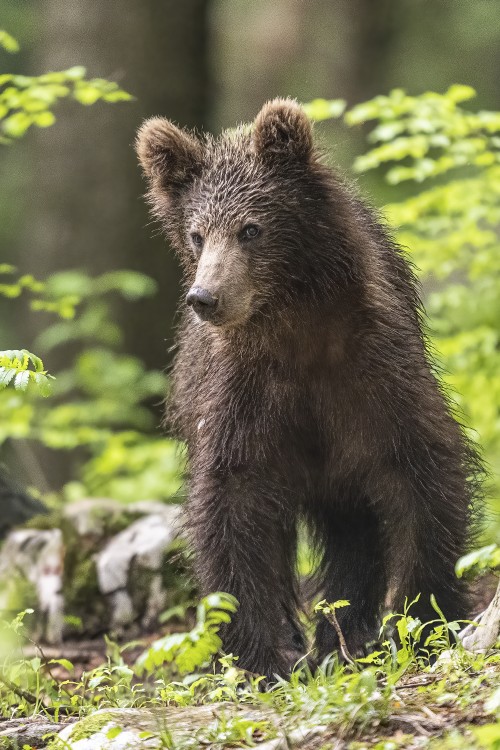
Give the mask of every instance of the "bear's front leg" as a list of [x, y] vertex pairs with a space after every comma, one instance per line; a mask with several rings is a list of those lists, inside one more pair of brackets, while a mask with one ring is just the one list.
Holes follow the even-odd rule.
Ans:
[[239, 601], [239, 607], [231, 622], [221, 633], [224, 651], [238, 657], [237, 666], [254, 673], [263, 674], [270, 680], [276, 675], [287, 676], [300, 656], [301, 637], [297, 619], [297, 587], [295, 578], [296, 532], [295, 515], [279, 482], [270, 481], [261, 467], [258, 472], [193, 472], [188, 507], [188, 522], [196, 559], [196, 569], [204, 594], [219, 591], [230, 593]]

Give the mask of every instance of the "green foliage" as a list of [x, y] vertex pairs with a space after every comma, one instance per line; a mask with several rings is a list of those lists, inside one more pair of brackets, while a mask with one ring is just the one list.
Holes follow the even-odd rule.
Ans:
[[[500, 112], [474, 111], [465, 106], [476, 94], [470, 86], [454, 85], [444, 94], [429, 92], [413, 98], [400, 89], [354, 107], [345, 114], [345, 121], [349, 126], [370, 125], [370, 149], [355, 160], [355, 169], [359, 172], [382, 168], [388, 184], [395, 185], [404, 182], [422, 185], [407, 198], [400, 192], [397, 200], [383, 208], [400, 244], [407, 248], [421, 275], [430, 319], [432, 339], [445, 382], [467, 423], [478, 432], [471, 434], [481, 442], [493, 477], [492, 490], [496, 518], [500, 509], [500, 319]], [[493, 531], [500, 532], [498, 521]]]
[[354, 167], [360, 172], [408, 159], [408, 166], [394, 166], [385, 174], [389, 184], [397, 184], [405, 180], [423, 181], [458, 168], [473, 166], [483, 168], [500, 164], [500, 113], [485, 111], [475, 113], [459, 106], [475, 96], [475, 90], [468, 86], [452, 85], [445, 94], [429, 92], [417, 97], [408, 96], [402, 89], [395, 89], [387, 96], [379, 96], [370, 101], [357, 105], [346, 114], [346, 122], [350, 125], [359, 125], [371, 121], [377, 122], [367, 138], [374, 145], [366, 154], [357, 158]]
[[30, 298], [30, 306], [32, 310], [39, 311], [52, 312], [63, 318], [74, 318], [76, 307], [80, 301], [80, 297], [70, 292], [60, 295], [56, 297], [46, 283], [42, 282], [30, 274], [18, 275], [16, 267], [9, 264], [0, 264], [0, 276], [7, 276], [0, 285], [0, 295], [12, 299], [28, 294]]
[[327, 119], [340, 117], [344, 112], [346, 108], [346, 102], [340, 99], [334, 100], [327, 100], [318, 98], [304, 105], [304, 109], [309, 118], [316, 121], [322, 121]]
[[[0, 351], [0, 392], [10, 384], [18, 391], [26, 391], [29, 386], [35, 387], [42, 396], [48, 396], [51, 392], [51, 382], [53, 376], [49, 375], [45, 369], [41, 358], [24, 349]], [[38, 295], [38, 299], [32, 301], [32, 306], [39, 306], [34, 309], [43, 309], [44, 305], [50, 305], [40, 297], [44, 290], [44, 285], [28, 273], [17, 278], [12, 278], [16, 271], [15, 267], [8, 264], [0, 264], [0, 275], [9, 275], [8, 283], [0, 283], [0, 295], [11, 299], [18, 297], [25, 291]], [[67, 302], [63, 301], [61, 305], [53, 310], [62, 314], [67, 306]], [[34, 369], [29, 369], [31, 364]]]
[[[427, 666], [441, 653], [448, 653], [456, 641], [456, 636], [465, 623], [456, 621], [448, 622], [444, 616], [434, 596], [430, 597], [431, 604], [437, 615], [436, 619], [429, 622], [422, 622], [411, 614], [411, 608], [419, 599], [420, 595], [411, 602], [406, 602], [403, 614], [390, 613], [384, 617], [380, 633], [381, 637], [387, 634], [389, 624], [394, 628], [397, 635], [397, 640], [389, 633], [388, 639], [383, 644], [386, 650], [386, 657], [390, 654], [394, 670], [403, 673], [416, 664], [421, 666]], [[374, 655], [378, 658], [384, 652], [378, 652]], [[433, 629], [428, 629], [431, 624]]]
[[[36, 342], [37, 348], [48, 355], [57, 350], [74, 352], [76, 343], [78, 353], [69, 357], [65, 369], [58, 372], [50, 403], [44, 403], [32, 392], [22, 398], [15, 393], [0, 392], [0, 444], [10, 438], [35, 440], [52, 449], [68, 451], [79, 450], [74, 478], [64, 492], [70, 500], [89, 495], [104, 496], [131, 501], [143, 498], [169, 499], [175, 496], [181, 484], [181, 454], [175, 442], [164, 438], [158, 433], [148, 402], [162, 398], [167, 390], [167, 379], [161, 371], [146, 371], [140, 359], [122, 353], [123, 332], [113, 319], [112, 295], [118, 295], [131, 302], [155, 294], [156, 284], [152, 279], [136, 272], [119, 270], [93, 278], [80, 270], [57, 273], [42, 282], [30, 278], [29, 283], [18, 280], [7, 285], [36, 296], [31, 301], [32, 307], [57, 314], [61, 318], [44, 329]], [[43, 374], [36, 372], [32, 377], [41, 378]]]
[[15, 53], [19, 51], [19, 45], [16, 39], [10, 35], [6, 30], [0, 29], [0, 47], [6, 51], [10, 53]]
[[65, 494], [68, 499], [76, 499], [85, 495], [110, 497], [132, 502], [142, 498], [165, 499], [177, 499], [182, 484], [180, 448], [175, 442], [164, 437], [155, 437], [138, 432], [122, 431], [108, 437], [102, 450], [94, 453], [93, 457], [81, 468], [81, 482], [73, 482], [65, 486]]
[[[56, 120], [53, 110], [61, 99], [71, 98], [86, 106], [102, 101], [111, 103], [131, 100], [131, 96], [120, 88], [117, 84], [100, 78], [86, 79], [86, 69], [82, 66], [75, 66], [64, 71], [52, 72], [37, 76], [29, 76], [10, 74], [0, 74], [0, 143], [8, 143], [25, 135], [26, 131], [33, 125], [43, 128], [52, 126]], [[10, 52], [18, 52], [17, 41], [6, 32], [0, 29], [0, 46]]]
[[500, 569], [500, 548], [496, 544], [492, 544], [473, 551], [459, 559], [456, 566], [456, 572], [458, 577], [463, 577], [473, 579], [490, 571]]
[[[43, 285], [44, 299], [34, 299], [31, 304], [33, 310], [43, 310], [57, 313], [63, 320], [46, 328], [38, 338], [38, 345], [47, 351], [75, 341], [82, 344], [90, 342], [99, 343], [108, 346], [117, 346], [123, 343], [123, 333], [112, 319], [112, 306], [108, 295], [114, 292], [128, 301], [136, 301], [156, 294], [156, 284], [153, 279], [139, 272], [120, 270], [105, 273], [97, 277], [91, 277], [82, 270], [61, 271], [50, 276]], [[79, 315], [75, 317], [77, 306]]]
[[350, 602], [346, 600], [338, 600], [333, 603], [329, 603], [324, 599], [314, 606], [314, 612], [320, 612], [326, 616], [335, 613], [337, 609], [343, 608], [349, 606], [350, 606]]
[[[158, 438], [152, 440], [152, 453], [158, 460], [156, 474], [153, 459], [146, 460], [148, 432], [152, 427], [152, 416], [142, 402], [165, 392], [165, 379], [160, 372], [146, 373], [139, 360], [108, 350], [121, 344], [122, 333], [110, 316], [110, 304], [103, 299], [109, 292], [117, 292], [130, 301], [155, 293], [155, 282], [141, 274], [124, 271], [113, 271], [94, 279], [78, 271], [56, 274], [43, 283], [29, 274], [19, 275], [13, 266], [0, 263], [0, 275], [6, 277], [0, 285], [0, 294], [12, 299], [28, 294], [33, 311], [54, 313], [63, 320], [46, 329], [40, 339], [40, 347], [46, 352], [64, 344], [79, 342], [85, 346], [72, 365], [62, 372], [55, 391], [56, 404], [43, 405], [38, 396], [48, 395], [50, 382], [41, 359], [25, 349], [0, 352], [0, 445], [7, 440], [37, 440], [52, 448], [68, 450], [85, 446], [91, 463], [88, 468], [83, 463], [83, 474], [97, 491], [120, 492], [116, 485], [120, 478], [118, 474], [112, 477], [110, 486], [99, 480], [99, 466], [108, 467], [121, 459], [122, 469], [122, 488], [127, 488], [127, 498], [144, 496], [143, 491], [156, 492], [150, 496], [163, 497], [180, 483], [177, 464], [173, 465], [173, 444], [167, 443], [161, 447]], [[71, 98], [87, 106], [98, 101], [114, 102], [129, 100], [130, 96], [114, 83], [101, 79], [86, 80], [84, 67], [76, 66], [68, 70], [48, 73], [40, 76], [0, 75], [0, 142], [6, 143], [23, 136], [31, 125], [46, 127], [55, 123], [54, 108], [62, 98]], [[18, 50], [17, 42], [6, 31], [0, 31], [0, 46], [12, 53]], [[70, 487], [74, 495], [88, 492], [84, 484], [76, 482]], [[126, 482], [126, 466], [130, 466], [135, 482]], [[130, 462], [123, 456], [130, 450], [135, 460]], [[119, 430], [125, 430], [121, 440], [113, 440]], [[148, 477], [148, 486], [140, 485], [145, 472]], [[92, 463], [94, 454], [100, 454], [100, 461]], [[15, 389], [5, 389], [11, 383]]]
[[[120, 646], [107, 639], [107, 661], [82, 675], [68, 659], [48, 660], [41, 655], [24, 659], [20, 652], [25, 636], [23, 614], [3, 626], [13, 639], [0, 655], [0, 716], [30, 716], [39, 712], [56, 719], [59, 713], [89, 718], [77, 726], [73, 740], [86, 738], [108, 724], [109, 715], [104, 712], [92, 718], [96, 709], [163, 706], [170, 705], [181, 707], [217, 703], [214, 717], [179, 746], [169, 741], [168, 747], [196, 748], [201, 745], [251, 747], [257, 742], [274, 739], [278, 729], [285, 732], [291, 744], [313, 731], [327, 748], [341, 735], [348, 748], [417, 746], [460, 748], [488, 747], [482, 743], [496, 736], [494, 729], [499, 716], [498, 676], [500, 665], [499, 654], [470, 654], [460, 646], [450, 649], [445, 640], [435, 644], [435, 664], [419, 662], [410, 646], [400, 658], [394, 658], [394, 648], [390, 641], [383, 642], [379, 651], [346, 667], [333, 656], [313, 675], [305, 669], [293, 673], [289, 681], [280, 680], [264, 693], [260, 679], [238, 670], [231, 655], [220, 658], [218, 672], [200, 671], [221, 645], [216, 631], [235, 611], [235, 601], [220, 593], [201, 603], [196, 624], [191, 631], [167, 635], [134, 664], [131, 657], [138, 643]], [[398, 631], [407, 645], [418, 626], [408, 612], [395, 620]], [[152, 741], [165, 738], [167, 729], [159, 722], [158, 730], [147, 734]], [[335, 612], [341, 603], [323, 604], [325, 608]], [[408, 726], [412, 734], [401, 736], [401, 726]], [[487, 729], [480, 735], [476, 735], [478, 723]]]
[[[17, 391], [26, 391], [30, 384], [35, 385], [42, 396], [48, 396], [51, 390], [50, 381], [52, 377], [46, 371], [40, 358], [26, 350], [8, 350], [0, 351], [0, 390], [4, 389], [11, 383]], [[30, 364], [35, 368], [30, 370]]]
[[203, 598], [197, 608], [195, 627], [191, 631], [180, 633], [172, 633], [154, 642], [139, 658], [136, 665], [140, 673], [144, 671], [152, 672], [159, 667], [167, 663], [172, 669], [180, 674], [186, 674], [208, 665], [211, 659], [221, 648], [222, 642], [218, 634], [221, 626], [231, 621], [231, 615], [235, 613], [237, 608], [237, 603], [233, 596], [223, 593], [216, 593]]

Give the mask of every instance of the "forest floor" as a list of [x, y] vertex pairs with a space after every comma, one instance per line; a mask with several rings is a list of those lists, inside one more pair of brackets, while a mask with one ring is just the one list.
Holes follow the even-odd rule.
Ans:
[[[106, 638], [68, 641], [57, 647], [25, 642], [18, 658], [0, 666], [0, 749], [71, 748], [73, 743], [49, 739], [70, 723], [77, 737], [86, 739], [85, 749], [129, 747], [117, 739], [123, 731], [137, 731], [130, 748], [164, 748], [171, 750], [241, 748], [254, 747], [263, 750], [414, 750], [500, 750], [500, 650], [474, 655], [460, 646], [450, 647], [450, 632], [444, 624], [440, 638], [434, 645], [431, 661], [417, 658], [413, 650], [411, 633], [415, 623], [408, 615], [400, 620], [403, 649], [387, 648], [345, 666], [333, 659], [314, 675], [295, 672], [289, 681], [283, 680], [264, 691], [258, 678], [248, 676], [227, 658], [220, 673], [207, 673], [197, 667], [182, 671], [175, 663], [161, 665], [144, 677], [137, 669], [137, 657], [166, 630], [137, 641], [120, 645]], [[476, 598], [478, 611], [490, 601], [493, 579], [479, 585]], [[94, 732], [101, 731], [101, 744], [88, 744]], [[186, 623], [170, 627], [170, 633], [186, 631]]]
[[[46, 747], [47, 735], [61, 729], [65, 724], [90, 715], [97, 709], [113, 708], [116, 725], [123, 729], [129, 728], [128, 709], [135, 707], [147, 714], [153, 707], [170, 727], [169, 740], [158, 729], [158, 746], [176, 750], [260, 747], [264, 750], [287, 750], [293, 748], [312, 750], [361, 750], [365, 749], [388, 750], [423, 748], [449, 750], [500, 749], [500, 652], [473, 656], [460, 649], [444, 650], [434, 665], [420, 668], [414, 660], [399, 668], [369, 665], [346, 668], [333, 663], [324, 673], [304, 680], [295, 675], [290, 682], [281, 682], [265, 693], [232, 666], [221, 675], [202, 676], [199, 689], [193, 689], [194, 679], [173, 680], [170, 684], [159, 678], [160, 690], [146, 698], [136, 679], [125, 681], [119, 676], [126, 667], [134, 664], [137, 651], [134, 647], [123, 652], [123, 660], [111, 655], [104, 641], [65, 643], [62, 656], [56, 649], [44, 649], [44, 674], [35, 706], [27, 695], [11, 696], [10, 711], [0, 721], [0, 749]], [[66, 688], [79, 698], [72, 704], [60, 699]], [[25, 658], [32, 660], [38, 658], [26, 651]]]

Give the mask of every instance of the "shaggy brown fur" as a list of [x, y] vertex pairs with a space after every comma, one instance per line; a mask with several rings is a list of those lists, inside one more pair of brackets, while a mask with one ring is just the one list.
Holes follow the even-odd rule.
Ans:
[[[252, 128], [201, 139], [160, 118], [144, 123], [136, 145], [149, 184], [151, 205], [183, 261], [189, 306], [185, 306], [173, 381], [172, 414], [180, 437], [187, 441], [190, 471], [188, 518], [203, 591], [230, 591], [241, 606], [224, 639], [225, 650], [239, 655], [239, 666], [264, 675], [287, 674], [304, 646], [297, 616], [298, 601], [295, 562], [298, 520], [306, 519], [322, 551], [321, 582], [327, 600], [348, 599], [351, 606], [338, 612], [349, 650], [355, 654], [375, 635], [388, 590], [393, 592], [393, 607], [400, 612], [406, 598], [421, 597], [413, 612], [425, 622], [436, 617], [429, 600], [432, 592], [449, 620], [469, 615], [465, 584], [456, 578], [453, 565], [466, 548], [470, 526], [470, 506], [477, 489], [477, 461], [434, 376], [426, 350], [416, 281], [407, 260], [376, 216], [321, 161], [313, 143], [310, 123], [301, 108], [291, 100], [276, 100], [265, 105]], [[317, 626], [316, 647], [320, 659], [340, 646], [335, 632], [324, 618]]]

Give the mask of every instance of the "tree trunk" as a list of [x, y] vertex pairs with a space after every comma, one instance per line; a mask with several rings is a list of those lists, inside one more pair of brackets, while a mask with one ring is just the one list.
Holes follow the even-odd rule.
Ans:
[[[144, 3], [133, 0], [101, 0], [84, 4], [75, 0], [44, 0], [39, 7], [38, 38], [30, 67], [37, 72], [63, 69], [76, 65], [86, 65], [90, 77], [112, 78], [135, 97], [134, 101], [115, 104], [99, 103], [87, 108], [73, 101], [62, 102], [57, 109], [58, 121], [52, 128], [30, 132], [25, 143], [30, 155], [24, 176], [24, 230], [21, 234], [17, 262], [21, 269], [42, 278], [56, 271], [80, 267], [93, 276], [112, 269], [135, 269], [155, 278], [160, 293], [137, 303], [115, 300], [116, 310], [125, 335], [125, 350], [143, 359], [149, 368], [163, 369], [168, 362], [179, 292], [179, 268], [176, 260], [151, 222], [143, 199], [144, 187], [133, 146], [135, 134], [144, 117], [163, 114], [187, 126], [206, 127], [211, 94], [207, 57], [207, 17], [210, 0], [150, 0]], [[39, 313], [35, 315], [24, 306], [15, 339], [31, 350], [34, 338], [53, 318]], [[44, 453], [42, 464], [53, 489], [68, 479], [72, 468], [61, 454]], [[68, 351], [53, 350], [44, 358], [51, 373], [68, 366]], [[157, 405], [158, 424], [162, 409]]]
[[[88, 108], [67, 101], [59, 107], [59, 120], [53, 128], [31, 134], [32, 164], [31, 184], [25, 194], [29, 199], [25, 216], [26, 226], [20, 250], [21, 266], [41, 277], [57, 270], [82, 267], [92, 275], [116, 268], [132, 268], [153, 276], [159, 285], [159, 296], [134, 305], [128, 303], [119, 307], [129, 351], [143, 358], [150, 367], [162, 368], [167, 362], [167, 343], [172, 337], [172, 323], [178, 295], [179, 266], [151, 225], [142, 197], [144, 189], [133, 148], [135, 132], [144, 117], [162, 114], [189, 126], [205, 126], [210, 100], [207, 57], [207, 11], [210, 0], [157, 0], [137, 3], [132, 0], [104, 0], [84, 5], [76, 0], [45, 0], [40, 10], [40, 44], [32, 65], [35, 70], [60, 70], [79, 63], [87, 66], [89, 76], [110, 77], [137, 98], [133, 103], [98, 104]], [[34, 318], [30, 315], [25, 340], [29, 340]]]

